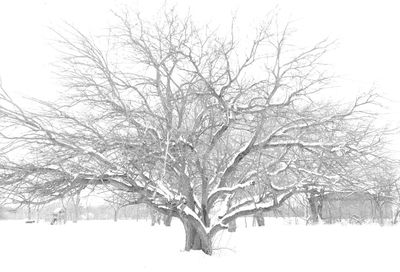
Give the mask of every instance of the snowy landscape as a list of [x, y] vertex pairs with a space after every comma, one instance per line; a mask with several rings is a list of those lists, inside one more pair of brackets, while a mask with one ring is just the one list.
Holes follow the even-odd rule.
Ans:
[[381, 227], [377, 225], [351, 225], [345, 224], [308, 226], [289, 224], [277, 219], [269, 219], [264, 227], [239, 226], [236, 233], [222, 232], [213, 242], [216, 249], [214, 256], [208, 256], [200, 252], [184, 252], [184, 231], [181, 223], [173, 220], [171, 228], [160, 226], [150, 227], [149, 222], [123, 221], [116, 222], [108, 221], [83, 221], [76, 224], [68, 223], [66, 225], [52, 226], [46, 222], [37, 224], [26, 224], [22, 221], [0, 221], [1, 237], [0, 251], [2, 271], [12, 272], [29, 271], [47, 272], [54, 271], [165, 271], [223, 271], [395, 271], [399, 266], [397, 245], [400, 243], [399, 226]]
[[400, 268], [397, 248], [400, 242], [400, 99], [398, 87], [399, 39], [397, 33], [400, 21], [394, 4], [363, 1], [272, 0], [169, 1], [157, 0], [16, 0], [0, 2], [0, 271], [10, 272], [85, 271], [203, 271], [395, 271]]

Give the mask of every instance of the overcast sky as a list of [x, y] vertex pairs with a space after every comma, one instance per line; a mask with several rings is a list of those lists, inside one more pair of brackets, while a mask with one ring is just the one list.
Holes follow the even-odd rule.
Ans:
[[[298, 30], [298, 35], [305, 44], [311, 44], [327, 37], [338, 42], [336, 48], [331, 54], [330, 62], [335, 73], [341, 76], [340, 88], [342, 94], [356, 94], [374, 87], [383, 95], [392, 101], [388, 105], [386, 121], [400, 125], [400, 93], [398, 81], [400, 77], [400, 36], [398, 28], [400, 24], [399, 8], [394, 1], [347, 1], [343, 0], [327, 1], [309, 0], [305, 1], [291, 0], [278, 1], [254, 0], [205, 0], [197, 1], [191, 0], [167, 2], [176, 4], [181, 10], [189, 7], [196, 20], [218, 24], [227, 23], [234, 12], [243, 23], [255, 23], [272, 9], [278, 7], [283, 21], [290, 19]], [[51, 45], [52, 34], [49, 28], [58, 29], [66, 21], [87, 32], [99, 33], [107, 24], [112, 16], [110, 10], [120, 10], [126, 5], [133, 9], [141, 10], [148, 13], [159, 7], [165, 1], [153, 0], [138, 1], [115, 0], [0, 0], [0, 76], [4, 86], [12, 95], [25, 95], [43, 98], [54, 97], [59, 87], [52, 72], [54, 70], [50, 64], [55, 61], [56, 52]], [[400, 146], [400, 138], [395, 146]]]

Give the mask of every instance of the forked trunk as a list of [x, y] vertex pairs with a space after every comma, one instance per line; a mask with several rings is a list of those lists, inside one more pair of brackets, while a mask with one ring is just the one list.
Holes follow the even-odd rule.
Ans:
[[191, 223], [187, 220], [183, 219], [182, 221], [183, 221], [185, 232], [185, 249], [186, 251], [195, 250], [201, 250], [208, 255], [212, 255], [212, 246], [211, 237], [207, 234], [205, 230], [202, 229], [202, 226], [198, 225], [198, 226]]
[[[183, 207], [182, 212], [179, 217], [182, 222], [184, 226], [185, 232], [185, 251], [196, 250], [202, 250], [205, 254], [210, 255], [212, 254], [212, 247], [211, 236], [207, 232], [205, 228], [208, 222], [207, 206], [202, 206], [203, 214], [197, 218], [190, 213], [185, 212]], [[193, 190], [190, 185], [190, 181], [186, 179], [184, 183], [182, 183], [186, 186], [184, 189], [187, 202], [186, 203], [187, 207], [192, 211], [196, 210], [195, 209], [195, 201], [194, 197]]]

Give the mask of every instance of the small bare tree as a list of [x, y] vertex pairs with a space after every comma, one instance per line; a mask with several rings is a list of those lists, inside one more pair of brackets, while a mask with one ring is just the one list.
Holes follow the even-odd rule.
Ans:
[[121, 208], [131, 205], [135, 205], [136, 201], [131, 199], [131, 195], [127, 194], [123, 191], [123, 192], [114, 191], [110, 196], [105, 198], [104, 200], [111, 206], [114, 212], [114, 221], [117, 222], [118, 218], [118, 214]]

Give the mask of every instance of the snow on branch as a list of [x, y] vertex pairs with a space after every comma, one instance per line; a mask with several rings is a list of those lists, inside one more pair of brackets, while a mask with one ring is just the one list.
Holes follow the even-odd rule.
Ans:
[[306, 142], [299, 140], [286, 140], [288, 141], [284, 141], [270, 142], [269, 141], [265, 142], [263, 141], [255, 146], [257, 148], [262, 148], [281, 147], [287, 147], [294, 146], [310, 148], [332, 148], [336, 146], [338, 144], [327, 142]]
[[279, 207], [296, 192], [296, 188], [292, 188], [292, 189], [282, 194], [275, 199], [271, 199], [266, 202], [262, 202], [262, 199], [254, 201], [250, 201], [248, 200], [242, 203], [238, 204], [230, 209], [230, 211], [223, 216], [219, 218], [215, 225], [214, 223], [210, 231], [211, 235], [212, 234], [223, 228], [226, 228], [227, 224], [232, 221], [240, 217], [248, 215], [252, 215], [258, 212], [265, 212], [270, 211]]
[[211, 151], [222, 136], [224, 133], [225, 132], [228, 130], [230, 121], [231, 119], [229, 118], [227, 123], [222, 124], [216, 133], [213, 136], [209, 146], [206, 151], [205, 153], [206, 157]]
[[291, 167], [297, 170], [306, 174], [322, 178], [330, 180], [337, 181], [341, 178], [340, 177], [339, 175], [328, 175], [314, 171], [309, 170], [301, 167], [298, 167], [294, 165]]
[[276, 200], [272, 199], [267, 202], [252, 203], [244, 206], [239, 209], [235, 209], [235, 207], [232, 207], [232, 211], [228, 213], [221, 218], [222, 223], [227, 223], [232, 220], [241, 216], [254, 214], [255, 213], [261, 211], [265, 212], [271, 210], [280, 206], [280, 205], [294, 194], [295, 190], [293, 189], [286, 193], [279, 195]]
[[251, 186], [256, 182], [250, 178], [257, 174], [257, 172], [255, 171], [251, 171], [244, 180], [248, 180], [246, 182], [240, 183], [230, 187], [223, 187], [217, 188], [211, 192], [208, 198], [208, 203], [209, 205], [213, 203], [218, 197], [224, 194], [231, 194], [239, 190], [244, 189]]
[[226, 182], [228, 177], [235, 171], [238, 165], [243, 159], [245, 157], [251, 152], [254, 145], [258, 137], [258, 136], [262, 129], [262, 125], [261, 127], [260, 125], [254, 133], [252, 137], [246, 145], [238, 152], [234, 156], [231, 161], [225, 169], [225, 170], [220, 179], [219, 188], [226, 186]]
[[185, 204], [181, 203], [183, 204], [178, 205], [177, 208], [179, 211], [185, 215], [185, 217], [189, 217], [193, 220], [194, 220], [199, 224], [201, 225], [204, 230], [206, 230], [208, 229], [204, 224], [203, 222], [197, 214]]
[[272, 172], [266, 172], [266, 175], [271, 176], [276, 176], [283, 172], [290, 166], [291, 162], [292, 161], [287, 162], [289, 163], [281, 162], [283, 165], [283, 166]]

